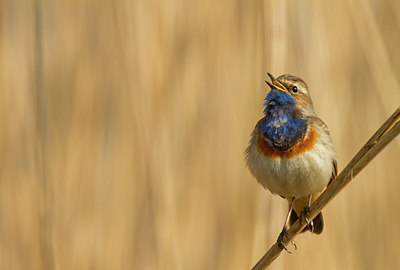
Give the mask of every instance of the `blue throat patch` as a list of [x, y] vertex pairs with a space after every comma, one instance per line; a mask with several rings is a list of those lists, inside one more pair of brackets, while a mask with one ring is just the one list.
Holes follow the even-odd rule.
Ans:
[[266, 117], [264, 121], [261, 124], [261, 129], [263, 136], [271, 142], [273, 147], [281, 151], [287, 151], [299, 141], [304, 138], [307, 127], [307, 120], [300, 117], [299, 112], [296, 106], [296, 100], [289, 94], [273, 88], [268, 94], [266, 98], [264, 113]]

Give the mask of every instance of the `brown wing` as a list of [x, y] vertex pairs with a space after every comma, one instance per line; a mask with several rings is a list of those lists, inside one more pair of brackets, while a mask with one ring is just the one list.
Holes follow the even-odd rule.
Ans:
[[[325, 123], [319, 118], [317, 117], [311, 116], [313, 117], [309, 117], [310, 121], [312, 121], [316, 124], [318, 125], [330, 136], [329, 130]], [[337, 165], [337, 161], [335, 158], [333, 161], [333, 169], [330, 181], [329, 180], [328, 186], [337, 176], [337, 169], [338, 171]]]
[[328, 184], [328, 186], [330, 185], [333, 180], [337, 177], [337, 169], [338, 171], [337, 164], [337, 160], [333, 160], [333, 169], [331, 178]]

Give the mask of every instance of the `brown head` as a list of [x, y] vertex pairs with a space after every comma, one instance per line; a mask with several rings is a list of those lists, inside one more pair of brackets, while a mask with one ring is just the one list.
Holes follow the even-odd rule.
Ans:
[[293, 75], [287, 74], [282, 75], [277, 78], [273, 77], [269, 72], [268, 74], [271, 79], [272, 84], [266, 81], [269, 86], [273, 89], [277, 89], [289, 93], [296, 101], [296, 106], [303, 111], [306, 115], [315, 115], [313, 105], [307, 85], [304, 80], [298, 77]]

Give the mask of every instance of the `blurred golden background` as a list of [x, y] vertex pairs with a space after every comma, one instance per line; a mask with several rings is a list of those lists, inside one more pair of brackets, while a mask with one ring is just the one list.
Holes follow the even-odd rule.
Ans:
[[[277, 239], [288, 207], [286, 201], [262, 189], [245, 168], [244, 151], [257, 120], [262, 117], [263, 100], [269, 88], [264, 82], [267, 70], [277, 76], [288, 73], [300, 76], [309, 84], [317, 113], [329, 126], [337, 150], [340, 171], [386, 118], [399, 106], [400, 96], [400, 1], [313, 1], [142, 1], [44, 1], [26, 1], [2, 0], [0, 4], [0, 117], [1, 121], [0, 144], [0, 269], [249, 269]], [[295, 239], [299, 248], [293, 255], [281, 254], [270, 269], [399, 269], [400, 216], [397, 212], [400, 203], [399, 158], [400, 142], [398, 138], [374, 160], [324, 211], [326, 226], [322, 235], [302, 234]]]

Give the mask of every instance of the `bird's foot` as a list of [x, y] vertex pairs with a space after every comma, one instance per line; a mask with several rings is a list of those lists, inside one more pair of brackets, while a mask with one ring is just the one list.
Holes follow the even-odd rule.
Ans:
[[[285, 226], [284, 226], [281, 232], [278, 237], [277, 242], [278, 246], [282, 249], [283, 249], [290, 254], [292, 254], [291, 250], [290, 252], [289, 250], [283, 241], [284, 234], [287, 237], [289, 237], [288, 233]], [[295, 249], [296, 251], [297, 249], [297, 247], [294, 241], [293, 240], [289, 241], [291, 242]]]
[[313, 232], [313, 226], [312, 221], [309, 221], [308, 217], [307, 217], [309, 213], [310, 208], [309, 206], [305, 206], [303, 210], [303, 211], [300, 212], [299, 219], [302, 224], [303, 222], [303, 218], [306, 224], [308, 229], [312, 232]]

